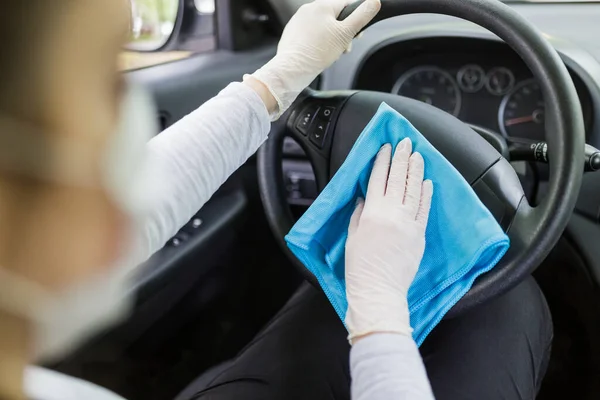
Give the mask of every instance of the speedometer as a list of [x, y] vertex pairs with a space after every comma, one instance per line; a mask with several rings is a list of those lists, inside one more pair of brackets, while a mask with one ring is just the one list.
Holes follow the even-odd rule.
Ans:
[[543, 141], [545, 138], [545, 106], [543, 96], [538, 83], [534, 80], [527, 80], [516, 85], [512, 91], [504, 97], [499, 110], [499, 125], [502, 132], [506, 137], [525, 139], [536, 141]]
[[392, 91], [395, 94], [415, 99], [427, 103], [455, 116], [460, 112], [461, 102], [461, 94], [457, 83], [450, 74], [439, 68], [431, 66], [419, 67], [410, 70], [403, 74], [396, 83]]

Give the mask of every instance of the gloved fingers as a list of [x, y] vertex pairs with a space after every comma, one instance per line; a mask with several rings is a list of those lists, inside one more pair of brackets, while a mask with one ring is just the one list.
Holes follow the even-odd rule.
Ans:
[[379, 12], [381, 8], [381, 4], [380, 0], [365, 0], [357, 9], [342, 22], [345, 25], [354, 32], [354, 36], [367, 25]]
[[355, 209], [350, 220], [350, 221], [348, 233], [349, 238], [351, 236], [357, 231], [362, 213], [364, 209], [364, 205], [365, 203], [363, 199], [358, 199], [356, 205]]
[[397, 198], [400, 205], [404, 199], [407, 182], [407, 177], [409, 165], [409, 161], [412, 151], [412, 141], [408, 138], [404, 138], [398, 145], [395, 151], [392, 162], [386, 192], [386, 196]]
[[422, 185], [421, 197], [420, 202], [419, 208], [416, 219], [419, 224], [425, 228], [427, 227], [428, 220], [430, 213], [431, 204], [433, 192], [433, 182], [430, 180], [425, 180]]
[[409, 164], [406, 191], [404, 199], [404, 205], [411, 218], [416, 218], [417, 212], [418, 212], [421, 199], [422, 186], [424, 177], [424, 161], [420, 153], [415, 153], [410, 157]]
[[380, 150], [376, 158], [369, 182], [367, 192], [367, 200], [384, 196], [388, 179], [390, 165], [391, 161], [392, 146], [386, 143]]

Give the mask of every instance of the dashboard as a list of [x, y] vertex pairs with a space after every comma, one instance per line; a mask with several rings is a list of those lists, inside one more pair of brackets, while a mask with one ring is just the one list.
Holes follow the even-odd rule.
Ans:
[[[545, 140], [545, 111], [543, 93], [527, 67], [505, 43], [477, 39], [457, 38], [430, 38], [397, 43], [382, 47], [369, 56], [363, 63], [356, 76], [354, 89], [389, 92], [419, 100], [439, 108], [468, 123], [489, 129], [515, 141], [539, 142]], [[592, 103], [588, 90], [575, 73], [571, 73], [579, 95], [587, 130], [589, 130], [592, 119]]]

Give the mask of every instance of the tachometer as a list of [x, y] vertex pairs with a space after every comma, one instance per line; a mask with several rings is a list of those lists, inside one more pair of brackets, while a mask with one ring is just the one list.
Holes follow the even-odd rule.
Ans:
[[396, 83], [392, 91], [393, 93], [418, 100], [434, 106], [442, 110], [455, 116], [460, 112], [461, 102], [461, 94], [457, 83], [450, 74], [437, 67], [428, 66], [426, 67], [418, 67], [410, 70], [403, 74]]
[[545, 138], [545, 106], [543, 96], [538, 83], [534, 80], [527, 80], [516, 85], [512, 91], [504, 97], [499, 110], [499, 125], [502, 132], [505, 136], [509, 137], [526, 139], [534, 141], [543, 141]]

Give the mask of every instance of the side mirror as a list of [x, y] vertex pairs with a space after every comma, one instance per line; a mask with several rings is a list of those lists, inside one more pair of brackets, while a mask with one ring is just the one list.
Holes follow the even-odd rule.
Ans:
[[126, 47], [130, 50], [139, 51], [157, 51], [165, 46], [175, 31], [180, 5], [180, 0], [129, 0], [131, 7], [130, 41]]
[[141, 52], [149, 52], [183, 50], [210, 50], [214, 49], [215, 9], [217, 0], [128, 0], [131, 7], [130, 41], [126, 46], [126, 50]]
[[179, 9], [179, 0], [129, 0], [131, 7], [131, 29], [130, 40], [127, 46], [129, 50], [144, 51], [156, 51], [165, 45], [175, 30], [175, 26]]

